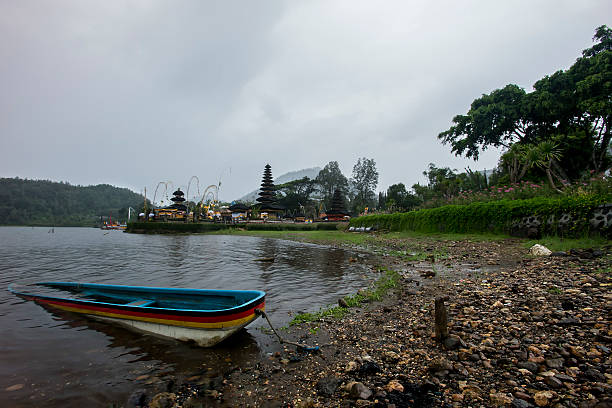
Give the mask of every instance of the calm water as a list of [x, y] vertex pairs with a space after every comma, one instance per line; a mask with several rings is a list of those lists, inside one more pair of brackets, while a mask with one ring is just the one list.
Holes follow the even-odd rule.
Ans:
[[[365, 285], [371, 274], [363, 262], [350, 263], [349, 258], [363, 255], [323, 246], [257, 237], [189, 235], [138, 235], [87, 228], [56, 228], [53, 234], [46, 228], [1, 227], [0, 233], [0, 406], [107, 406], [113, 402], [123, 404], [135, 389], [153, 387], [147, 383], [169, 375], [188, 376], [208, 370], [221, 372], [231, 365], [244, 364], [278, 347], [274, 339], [256, 328], [264, 324], [261, 319], [217, 347], [205, 350], [188, 344], [135, 333], [128, 330], [68, 313], [48, 310], [32, 302], [22, 300], [4, 289], [11, 283], [53, 280], [135, 285], [224, 289], [256, 289], [268, 292], [266, 309], [275, 325], [285, 325], [295, 312], [316, 310]], [[256, 258], [273, 256], [275, 263], [255, 262]]]

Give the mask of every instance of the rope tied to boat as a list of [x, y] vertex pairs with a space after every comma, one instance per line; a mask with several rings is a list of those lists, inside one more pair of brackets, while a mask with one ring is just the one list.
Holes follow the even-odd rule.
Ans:
[[315, 352], [319, 351], [319, 346], [310, 346], [286, 340], [281, 337], [276, 330], [272, 324], [267, 314], [261, 309], [255, 309], [255, 313], [256, 315], [264, 317], [267, 321], [269, 325], [273, 332], [279, 340], [280, 343], [282, 344], [286, 343], [297, 347], [305, 351], [311, 352]]

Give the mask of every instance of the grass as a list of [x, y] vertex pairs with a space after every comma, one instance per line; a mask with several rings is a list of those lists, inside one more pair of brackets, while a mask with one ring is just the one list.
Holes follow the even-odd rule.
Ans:
[[610, 245], [610, 241], [601, 237], [588, 237], [572, 239], [553, 236], [547, 236], [537, 240], [530, 240], [525, 242], [524, 246], [528, 248], [536, 244], [542, 245], [554, 252], [557, 251], [564, 251], [566, 252], [572, 249], [599, 248], [606, 245]]
[[400, 276], [397, 272], [386, 268], [381, 268], [383, 275], [376, 280], [371, 288], [352, 295], [348, 295], [343, 298], [347, 304], [348, 308], [338, 306], [329, 307], [312, 313], [301, 313], [297, 315], [289, 322], [289, 326], [299, 325], [305, 323], [319, 321], [325, 318], [330, 317], [336, 319], [342, 318], [348, 311], [349, 307], [357, 307], [366, 302], [379, 301], [387, 294], [390, 289], [397, 286]]

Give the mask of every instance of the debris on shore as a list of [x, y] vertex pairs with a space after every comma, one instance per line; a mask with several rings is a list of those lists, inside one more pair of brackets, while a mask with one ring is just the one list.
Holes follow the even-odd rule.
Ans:
[[[612, 308], [611, 248], [553, 253], [545, 257], [531, 256], [519, 241], [476, 242], [466, 241], [445, 241], [445, 257], [426, 261], [430, 269], [435, 264], [438, 273], [425, 279], [420, 274], [422, 264], [391, 255], [381, 258], [387, 267], [400, 271], [404, 279], [385, 300], [353, 309], [341, 319], [327, 319], [290, 329], [286, 335], [300, 341], [323, 345], [319, 352], [306, 354], [291, 346], [244, 367], [235, 367], [214, 380], [200, 378], [174, 385], [174, 389], [145, 403], [152, 407], [197, 406], [285, 407], [555, 407], [600, 408], [612, 406], [612, 330], [610, 323]], [[434, 301], [442, 298], [446, 330], [435, 330]], [[387, 246], [405, 247], [406, 242], [389, 241]]]

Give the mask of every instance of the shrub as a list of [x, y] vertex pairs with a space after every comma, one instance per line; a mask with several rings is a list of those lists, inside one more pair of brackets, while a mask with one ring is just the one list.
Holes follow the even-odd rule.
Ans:
[[392, 231], [413, 231], [430, 233], [435, 232], [460, 233], [477, 233], [482, 232], [505, 233], [511, 233], [514, 224], [526, 217], [537, 216], [541, 222], [541, 231], [553, 234], [559, 233], [558, 223], [547, 223], [548, 219], [559, 220], [562, 215], [568, 215], [573, 221], [569, 229], [563, 232], [569, 235], [580, 235], [588, 233], [590, 229], [589, 219], [595, 208], [607, 201], [605, 196], [588, 194], [557, 198], [538, 197], [525, 200], [502, 200], [486, 202], [476, 202], [466, 205], [451, 205], [430, 209], [417, 210], [405, 213], [368, 215], [352, 219], [349, 225], [371, 227]]

